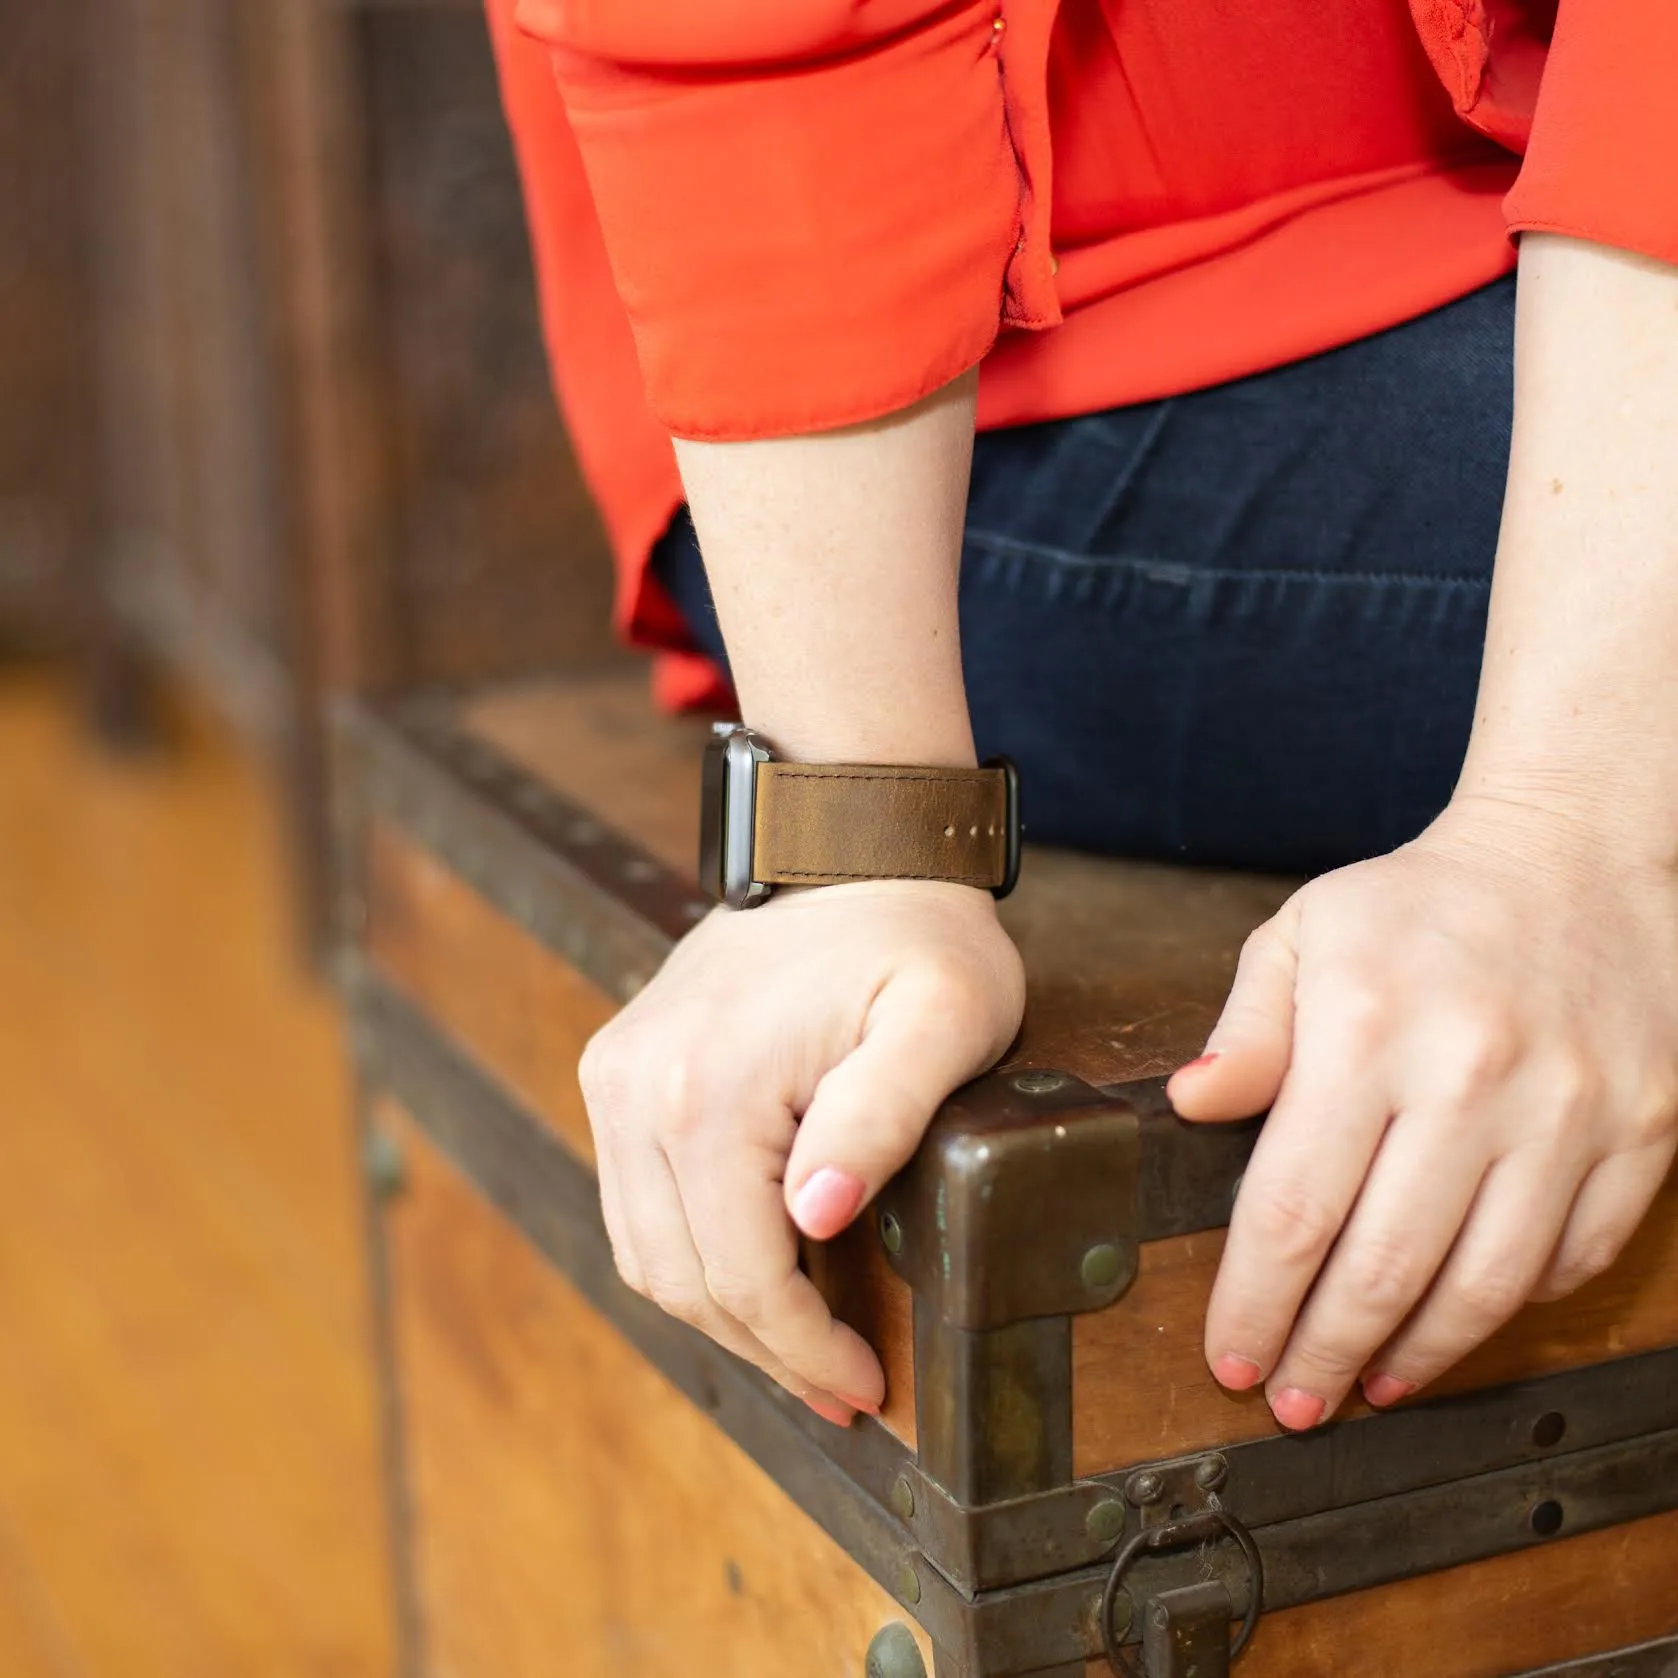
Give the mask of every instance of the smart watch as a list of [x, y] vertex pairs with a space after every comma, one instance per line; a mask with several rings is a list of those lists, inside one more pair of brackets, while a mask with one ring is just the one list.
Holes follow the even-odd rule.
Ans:
[[765, 901], [776, 886], [886, 879], [926, 879], [973, 885], [1006, 897], [1019, 878], [1021, 833], [1017, 771], [1010, 761], [996, 757], [977, 769], [926, 766], [782, 763], [762, 736], [739, 724], [718, 723], [704, 753], [699, 876], [703, 888], [732, 908], [751, 908]]

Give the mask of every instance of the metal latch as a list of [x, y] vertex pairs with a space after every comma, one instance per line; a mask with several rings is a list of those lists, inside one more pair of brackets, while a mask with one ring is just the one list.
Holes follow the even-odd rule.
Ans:
[[1227, 1678], [1233, 1656], [1228, 1630], [1233, 1610], [1227, 1587], [1221, 1581], [1212, 1580], [1162, 1593], [1145, 1604], [1142, 1641], [1144, 1673], [1150, 1678]]
[[[1225, 1477], [1225, 1462], [1216, 1455], [1169, 1465], [1133, 1476], [1126, 1488], [1127, 1499], [1143, 1511], [1142, 1527], [1117, 1553], [1100, 1602], [1099, 1623], [1104, 1652], [1116, 1678], [1227, 1678], [1230, 1666], [1249, 1642], [1263, 1604], [1263, 1564], [1251, 1532], [1222, 1502], [1216, 1490]], [[1238, 1545], [1250, 1577], [1246, 1609], [1233, 1640], [1228, 1635], [1234, 1607], [1228, 1585], [1216, 1578], [1150, 1595], [1121, 1622], [1119, 1610], [1121, 1586], [1142, 1555], [1215, 1543], [1227, 1537]], [[1140, 1617], [1142, 1661], [1140, 1672], [1121, 1645], [1122, 1639]]]

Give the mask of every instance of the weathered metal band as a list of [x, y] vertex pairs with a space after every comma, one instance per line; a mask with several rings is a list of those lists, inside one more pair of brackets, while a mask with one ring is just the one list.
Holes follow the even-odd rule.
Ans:
[[[1122, 1496], [1119, 1476], [974, 1512], [952, 1505], [887, 1431], [870, 1422], [843, 1431], [826, 1428], [758, 1374], [623, 1288], [612, 1265], [590, 1173], [383, 983], [365, 974], [351, 986], [357, 1051], [368, 1084], [389, 1090], [502, 1213], [677, 1386], [691, 1397], [871, 1574], [907, 1604], [962, 1678], [1008, 1678], [1090, 1658], [1100, 1647], [1094, 1618], [1109, 1565], [1066, 1571], [1080, 1552], [1110, 1558], [1120, 1533], [1095, 1546], [1085, 1524], [1094, 1508]], [[1564, 1536], [1678, 1506], [1678, 1430], [1636, 1435], [1675, 1372], [1674, 1354], [1661, 1353], [1343, 1425], [1337, 1430], [1229, 1449], [1226, 1498], [1255, 1531], [1267, 1574], [1266, 1608], [1283, 1607], [1541, 1543], [1530, 1519], [1540, 1504], [1559, 1504]], [[1028, 1581], [967, 1596], [946, 1572], [962, 1572], [935, 1543], [963, 1531], [966, 1556], [1019, 1565]], [[1137, 1600], [1198, 1578], [1195, 1558], [1144, 1557], [1126, 1586]], [[1509, 1432], [1532, 1422], [1566, 1412], [1568, 1445], [1633, 1428], [1632, 1437], [1559, 1455]], [[1471, 1474], [1488, 1459], [1451, 1456], [1447, 1440], [1501, 1440], [1516, 1462], [1499, 1472]], [[1360, 1498], [1305, 1516], [1286, 1501], [1292, 1479], [1317, 1498], [1341, 1493], [1334, 1463]], [[1380, 1492], [1416, 1472], [1472, 1477], [1387, 1495]], [[913, 1488], [914, 1513], [904, 1520], [891, 1511], [900, 1479]], [[1224, 1568], [1237, 1612], [1245, 1609], [1239, 1568]], [[1429, 1462], [1417, 1465], [1416, 1428], [1438, 1449]], [[1443, 1407], [1453, 1414], [1448, 1426], [1429, 1426], [1421, 1418]], [[1075, 1537], [1061, 1521], [1075, 1510], [1083, 1514]], [[991, 1548], [974, 1550], [977, 1530]]]
[[[360, 701], [342, 705], [334, 717], [339, 786], [355, 787], [360, 817], [380, 816], [413, 836], [497, 908], [611, 995], [626, 999], [641, 988], [678, 938], [711, 906], [695, 885], [457, 724], [457, 702], [444, 695], [417, 695], [390, 702]], [[1163, 1080], [1149, 1080], [1105, 1090], [1137, 1114], [1141, 1136], [1133, 1240], [1155, 1239], [1226, 1224], [1234, 1191], [1256, 1137], [1257, 1124], [1194, 1127], [1177, 1120], [1163, 1096]]]
[[[928, 1534], [958, 1538], [963, 1513], [1069, 1485], [1073, 1466], [1071, 1335], [1066, 1317], [1036, 1318], [989, 1331], [968, 1331], [947, 1323], [917, 1297], [914, 1304], [914, 1360], [919, 1482], [925, 1489], [927, 1507], [956, 1512], [956, 1519], [940, 1527], [927, 1522]], [[976, 1588], [970, 1575], [948, 1565], [945, 1552], [928, 1543], [925, 1547], [943, 1571], [967, 1592]]]
[[446, 698], [421, 696], [382, 706], [366, 703], [347, 705], [338, 713], [336, 744], [345, 768], [340, 780], [356, 785], [363, 815], [381, 817], [419, 841], [491, 904], [610, 994], [626, 1000], [645, 984], [683, 933], [710, 907], [693, 886], [540, 780], [530, 776], [476, 738], [458, 731]]
[[[1666, 1432], [1402, 1495], [1360, 1503], [1252, 1530], [1264, 1562], [1267, 1612], [1484, 1559], [1678, 1508], [1678, 1428]], [[1009, 1678], [1036, 1665], [1050, 1667], [1087, 1656], [1108, 1570], [1098, 1569], [1029, 1586], [981, 1594], [967, 1617], [969, 1678]], [[1244, 1568], [1233, 1550], [1139, 1560], [1126, 1588], [1136, 1603], [1211, 1576], [1224, 1581], [1237, 1614], [1247, 1607]], [[1560, 1511], [1560, 1527], [1548, 1525], [1551, 1509]]]
[[1527, 1671], [1518, 1678], [1678, 1678], [1678, 1634], [1609, 1653]]
[[1184, 1459], [1133, 1464], [1055, 1491], [979, 1508], [964, 1507], [937, 1484], [915, 1484], [911, 1527], [924, 1548], [962, 1589], [973, 1593], [1094, 1564], [1112, 1549], [1140, 1518], [1126, 1495], [1126, 1487], [1144, 1472], [1165, 1477], [1215, 1458], [1223, 1465], [1218, 1484], [1227, 1503], [1254, 1527], [1554, 1458], [1558, 1454], [1636, 1439], [1672, 1426], [1678, 1389], [1678, 1348], [1642, 1354], [1342, 1422], [1307, 1434], [1275, 1436]]

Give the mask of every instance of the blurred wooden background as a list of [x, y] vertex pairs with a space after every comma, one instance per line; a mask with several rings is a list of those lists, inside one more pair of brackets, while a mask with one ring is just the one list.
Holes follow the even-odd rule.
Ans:
[[346, 1078], [331, 1003], [301, 957], [324, 925], [327, 804], [321, 722], [334, 693], [471, 679], [608, 655], [609, 564], [548, 393], [519, 197], [477, 0], [0, 0], [0, 826], [0, 1317], [0, 1672], [7, 1678], [238, 1678], [267, 1673], [379, 1678], [391, 1667], [390, 1607]]
[[538, 330], [519, 195], [478, 0], [0, 0], [0, 637], [69, 645], [84, 654], [95, 717], [118, 737], [144, 730], [144, 670], [160, 664], [183, 672], [274, 761], [287, 782], [302, 879], [318, 906], [322, 849], [321, 702], [336, 691], [464, 680], [606, 653], [610, 578], [600, 536], [553, 407]]

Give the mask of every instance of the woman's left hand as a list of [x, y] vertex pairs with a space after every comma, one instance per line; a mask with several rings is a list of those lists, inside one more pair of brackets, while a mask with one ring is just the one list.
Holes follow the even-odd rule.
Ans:
[[1218, 1380], [1238, 1391], [1264, 1383], [1272, 1410], [1286, 1428], [1308, 1428], [1333, 1414], [1359, 1376], [1371, 1404], [1391, 1404], [1429, 1383], [1493, 1333], [1529, 1299], [1564, 1296], [1617, 1258], [1662, 1184], [1678, 1147], [1678, 872], [1594, 826], [1552, 809], [1466, 796], [1402, 850], [1316, 879], [1251, 937], [1206, 1056], [1178, 1072], [1168, 1089], [1179, 1112], [1190, 1120], [1224, 1120], [1271, 1110], [1238, 1197], [1206, 1327], [1206, 1355]]

